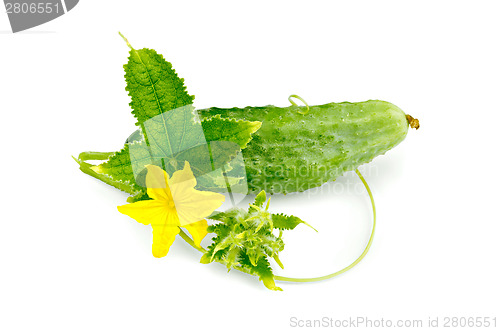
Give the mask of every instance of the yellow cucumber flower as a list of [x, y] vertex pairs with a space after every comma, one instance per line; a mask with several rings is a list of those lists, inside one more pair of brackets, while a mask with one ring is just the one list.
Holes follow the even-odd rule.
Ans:
[[174, 172], [171, 178], [163, 169], [154, 165], [147, 165], [146, 183], [148, 196], [153, 199], [140, 201], [118, 207], [118, 211], [145, 225], [151, 224], [153, 231], [153, 239], [152, 252], [154, 256], [158, 258], [166, 256], [176, 236], [180, 231], [179, 227], [183, 227], [192, 235], [194, 243], [198, 246], [207, 233], [207, 217], [224, 202], [225, 198], [222, 194], [205, 191], [199, 191], [194, 188], [197, 182], [187, 160], [183, 169]]

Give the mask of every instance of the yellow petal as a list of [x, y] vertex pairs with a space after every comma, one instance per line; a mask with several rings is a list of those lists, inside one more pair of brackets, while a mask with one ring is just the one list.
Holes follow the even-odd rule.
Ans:
[[194, 176], [188, 161], [185, 161], [184, 168], [173, 173], [172, 177], [169, 182], [170, 189], [173, 197], [178, 201], [182, 200], [183, 197], [189, 197], [197, 183], [196, 179]]
[[171, 191], [169, 187], [169, 175], [161, 168], [157, 166], [153, 165], [147, 165], [146, 168], [147, 168], [146, 183], [148, 196], [155, 200], [172, 201], [172, 195]]
[[164, 203], [154, 200], [144, 200], [125, 205], [119, 206], [117, 207], [119, 212], [123, 214], [127, 215], [139, 222], [146, 225], [151, 224], [165, 224], [167, 217], [168, 211]]
[[188, 161], [186, 161], [183, 169], [174, 172], [169, 182], [169, 185], [176, 211], [179, 217], [179, 221], [181, 226], [200, 221], [207, 217], [224, 202], [225, 198], [222, 194], [212, 192], [198, 191], [194, 189], [197, 183]]
[[200, 247], [201, 242], [203, 238], [208, 234], [207, 229], [208, 225], [206, 220], [205, 219], [194, 223], [187, 224], [183, 226], [191, 235], [196, 246]]
[[161, 226], [153, 226], [153, 238], [152, 253], [154, 257], [159, 258], [166, 256], [168, 252], [170, 247], [174, 241], [176, 236], [180, 231], [179, 227], [170, 224], [166, 224]]
[[[179, 188], [193, 188], [195, 187], [197, 183], [192, 171], [190, 165], [188, 161], [185, 161], [184, 168], [181, 170], [175, 171], [172, 176], [172, 177], [169, 182], [170, 186], [176, 186]], [[176, 185], [182, 184], [182, 186], [178, 186]]]
[[181, 226], [202, 220], [212, 214], [212, 212], [221, 206], [225, 199], [224, 195], [217, 193], [205, 191], [199, 191], [192, 189], [188, 195], [179, 197], [176, 195], [173, 196], [177, 212]]

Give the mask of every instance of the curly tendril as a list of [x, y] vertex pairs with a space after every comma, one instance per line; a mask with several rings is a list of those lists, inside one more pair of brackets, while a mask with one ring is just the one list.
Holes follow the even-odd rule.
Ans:
[[299, 96], [294, 94], [291, 94], [288, 99], [291, 104], [296, 107], [300, 107], [291, 99], [294, 98], [295, 98], [301, 101], [306, 105], [307, 109], [304, 111], [298, 110], [298, 114], [299, 113], [304, 115], [308, 113], [310, 108], [309, 107], [309, 106], [305, 100]]

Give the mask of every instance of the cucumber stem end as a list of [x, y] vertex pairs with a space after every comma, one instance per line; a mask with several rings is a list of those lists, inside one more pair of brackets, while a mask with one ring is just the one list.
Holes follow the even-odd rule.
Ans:
[[406, 117], [411, 128], [418, 130], [420, 126], [419, 121], [418, 119], [414, 118], [410, 115], [406, 115]]

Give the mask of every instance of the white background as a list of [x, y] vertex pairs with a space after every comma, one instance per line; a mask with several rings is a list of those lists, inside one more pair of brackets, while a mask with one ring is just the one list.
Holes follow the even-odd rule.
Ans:
[[[500, 74], [499, 1], [254, 1], [249, 4], [231, 1], [104, 1], [86, 0], [61, 18], [19, 34], [11, 34], [6, 14], [0, 12], [0, 104], [2, 131], [2, 188], [0, 232], [0, 330], [236, 330], [288, 330], [292, 319], [348, 319], [360, 316], [376, 320], [423, 319], [453, 317], [496, 317], [499, 326], [499, 242], [498, 143]], [[290, 93], [300, 94], [309, 104], [374, 99], [388, 100], [420, 120], [421, 130], [411, 130], [403, 143], [363, 168], [376, 200], [379, 220], [373, 247], [363, 262], [347, 273], [325, 282], [305, 284], [279, 283], [284, 292], [270, 292], [256, 278], [232, 271], [228, 274], [222, 265], [199, 265], [200, 254], [178, 238], [166, 258], [156, 259], [151, 255], [152, 230], [117, 212], [116, 206], [125, 203], [126, 195], [80, 172], [71, 157], [85, 150], [116, 151], [135, 128], [123, 76], [129, 50], [117, 32], [123, 32], [135, 48], [154, 48], [169, 60], [184, 79], [197, 107], [267, 105], [287, 106]], [[286, 268], [275, 273], [288, 276], [317, 276], [338, 270], [354, 260], [364, 248], [371, 228], [371, 209], [366, 193], [354, 189], [360, 182], [351, 172], [328, 186], [322, 194], [305, 193], [273, 198], [272, 210], [300, 216], [319, 230], [319, 234], [302, 225], [285, 235], [286, 247], [281, 256]]]

